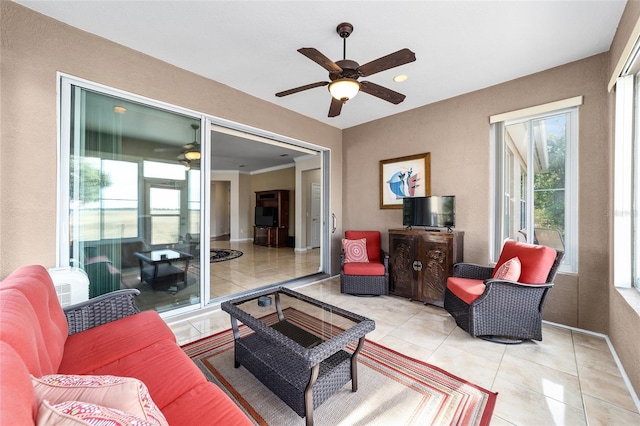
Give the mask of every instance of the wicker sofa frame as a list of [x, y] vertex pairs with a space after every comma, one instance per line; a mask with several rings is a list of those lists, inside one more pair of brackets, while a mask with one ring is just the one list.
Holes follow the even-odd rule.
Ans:
[[512, 281], [491, 279], [493, 267], [464, 263], [454, 265], [453, 276], [457, 277], [484, 280], [486, 288], [483, 294], [470, 305], [459, 298], [447, 288], [445, 292], [444, 309], [452, 315], [458, 325], [472, 336], [500, 343], [521, 343], [527, 340], [542, 340], [542, 313], [548, 292], [554, 286], [553, 282], [564, 255], [564, 251], [556, 251], [556, 257], [548, 275], [545, 284], [524, 284]]
[[[230, 314], [235, 343], [234, 365], [237, 369], [242, 365], [301, 417], [305, 417], [308, 426], [313, 424], [313, 410], [338, 391], [351, 380], [353, 393], [357, 391], [357, 357], [364, 343], [365, 334], [375, 329], [375, 321], [282, 287], [277, 289], [267, 290], [221, 303], [222, 310]], [[247, 301], [256, 300], [263, 296], [274, 296], [280, 323], [287, 322], [278, 298], [281, 293], [291, 296], [357, 322], [355, 325], [328, 339], [322, 341], [315, 346], [308, 348], [282, 333], [274, 326], [268, 325], [236, 306]], [[255, 332], [241, 337], [238, 320]], [[356, 340], [359, 344], [352, 353], [343, 349]], [[302, 338], [308, 338], [310, 334], [301, 329], [299, 333], [308, 334]]]
[[140, 291], [136, 289], [122, 289], [96, 297], [86, 301], [68, 307], [63, 309], [65, 315], [68, 323], [69, 330], [68, 334], [72, 335], [100, 325], [108, 323], [140, 312], [135, 301], [135, 297], [139, 295]]
[[349, 275], [344, 273], [345, 256], [344, 252], [340, 252], [340, 277], [341, 293], [356, 295], [389, 295], [389, 255], [382, 248], [380, 251], [380, 259], [384, 266], [385, 274], [378, 276], [371, 276]]

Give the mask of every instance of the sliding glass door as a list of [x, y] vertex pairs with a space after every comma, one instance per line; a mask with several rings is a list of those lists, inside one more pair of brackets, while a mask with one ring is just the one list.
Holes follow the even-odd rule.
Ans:
[[[75, 265], [88, 273], [90, 284], [86, 297], [93, 297], [124, 288], [136, 288], [142, 292], [137, 301], [141, 310], [154, 309], [168, 316], [201, 308], [212, 300], [217, 302], [241, 293], [289, 282], [329, 270], [328, 189], [328, 152], [306, 143], [193, 112], [69, 77], [62, 77], [60, 91], [60, 148], [58, 266]], [[254, 245], [256, 192], [275, 189], [289, 192], [289, 222], [278, 225], [284, 236], [277, 246]], [[219, 254], [227, 250], [237, 255], [222, 262]]]
[[123, 288], [136, 288], [142, 292], [137, 301], [141, 309], [154, 309], [160, 312], [201, 304], [200, 247], [198, 243], [201, 221], [201, 181], [199, 156], [201, 119], [72, 85], [67, 89], [69, 126], [61, 143], [61, 151], [68, 160], [62, 162], [61, 185], [65, 190], [68, 208], [68, 247], [64, 247], [69, 264], [80, 267], [89, 277], [89, 296], [93, 297]]

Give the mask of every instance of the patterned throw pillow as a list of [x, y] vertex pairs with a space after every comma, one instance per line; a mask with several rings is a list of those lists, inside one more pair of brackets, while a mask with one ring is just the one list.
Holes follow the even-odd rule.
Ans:
[[345, 256], [345, 263], [357, 262], [360, 263], [368, 263], [369, 261], [366, 248], [366, 239], [362, 239], [354, 240], [342, 239], [342, 243]]
[[500, 266], [500, 267], [495, 273], [493, 278], [511, 281], [518, 281], [521, 273], [521, 263], [518, 257], [514, 257], [509, 260]]
[[125, 413], [129, 413], [151, 424], [161, 426], [168, 425], [164, 416], [152, 400], [144, 383], [134, 378], [112, 376], [70, 375], [54, 374], [39, 378], [31, 377], [39, 410], [49, 411], [43, 401], [48, 401], [52, 406], [67, 401], [78, 401], [111, 408]]
[[38, 411], [37, 426], [62, 426], [95, 425], [124, 426], [155, 426], [157, 423], [144, 420], [143, 418], [117, 410], [90, 403], [77, 401], [68, 401], [56, 404], [52, 404], [45, 400]]

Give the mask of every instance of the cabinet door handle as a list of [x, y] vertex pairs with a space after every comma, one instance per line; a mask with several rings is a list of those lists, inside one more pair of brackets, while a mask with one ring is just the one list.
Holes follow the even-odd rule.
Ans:
[[413, 263], [413, 267], [414, 271], [421, 271], [423, 266], [421, 261], [417, 260], [416, 259]]
[[337, 228], [337, 218], [335, 214], [336, 213], [332, 213], [332, 229], [331, 233], [334, 234]]

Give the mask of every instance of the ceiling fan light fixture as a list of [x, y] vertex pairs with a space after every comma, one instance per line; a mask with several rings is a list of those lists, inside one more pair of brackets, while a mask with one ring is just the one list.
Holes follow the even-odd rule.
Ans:
[[331, 94], [334, 98], [343, 102], [343, 103], [351, 99], [357, 95], [360, 89], [360, 83], [356, 80], [348, 78], [340, 78], [342, 79], [337, 79], [330, 83], [328, 88]]
[[188, 160], [191, 161], [195, 161], [200, 160], [201, 156], [201, 153], [198, 151], [188, 151], [184, 153], [184, 157]]

